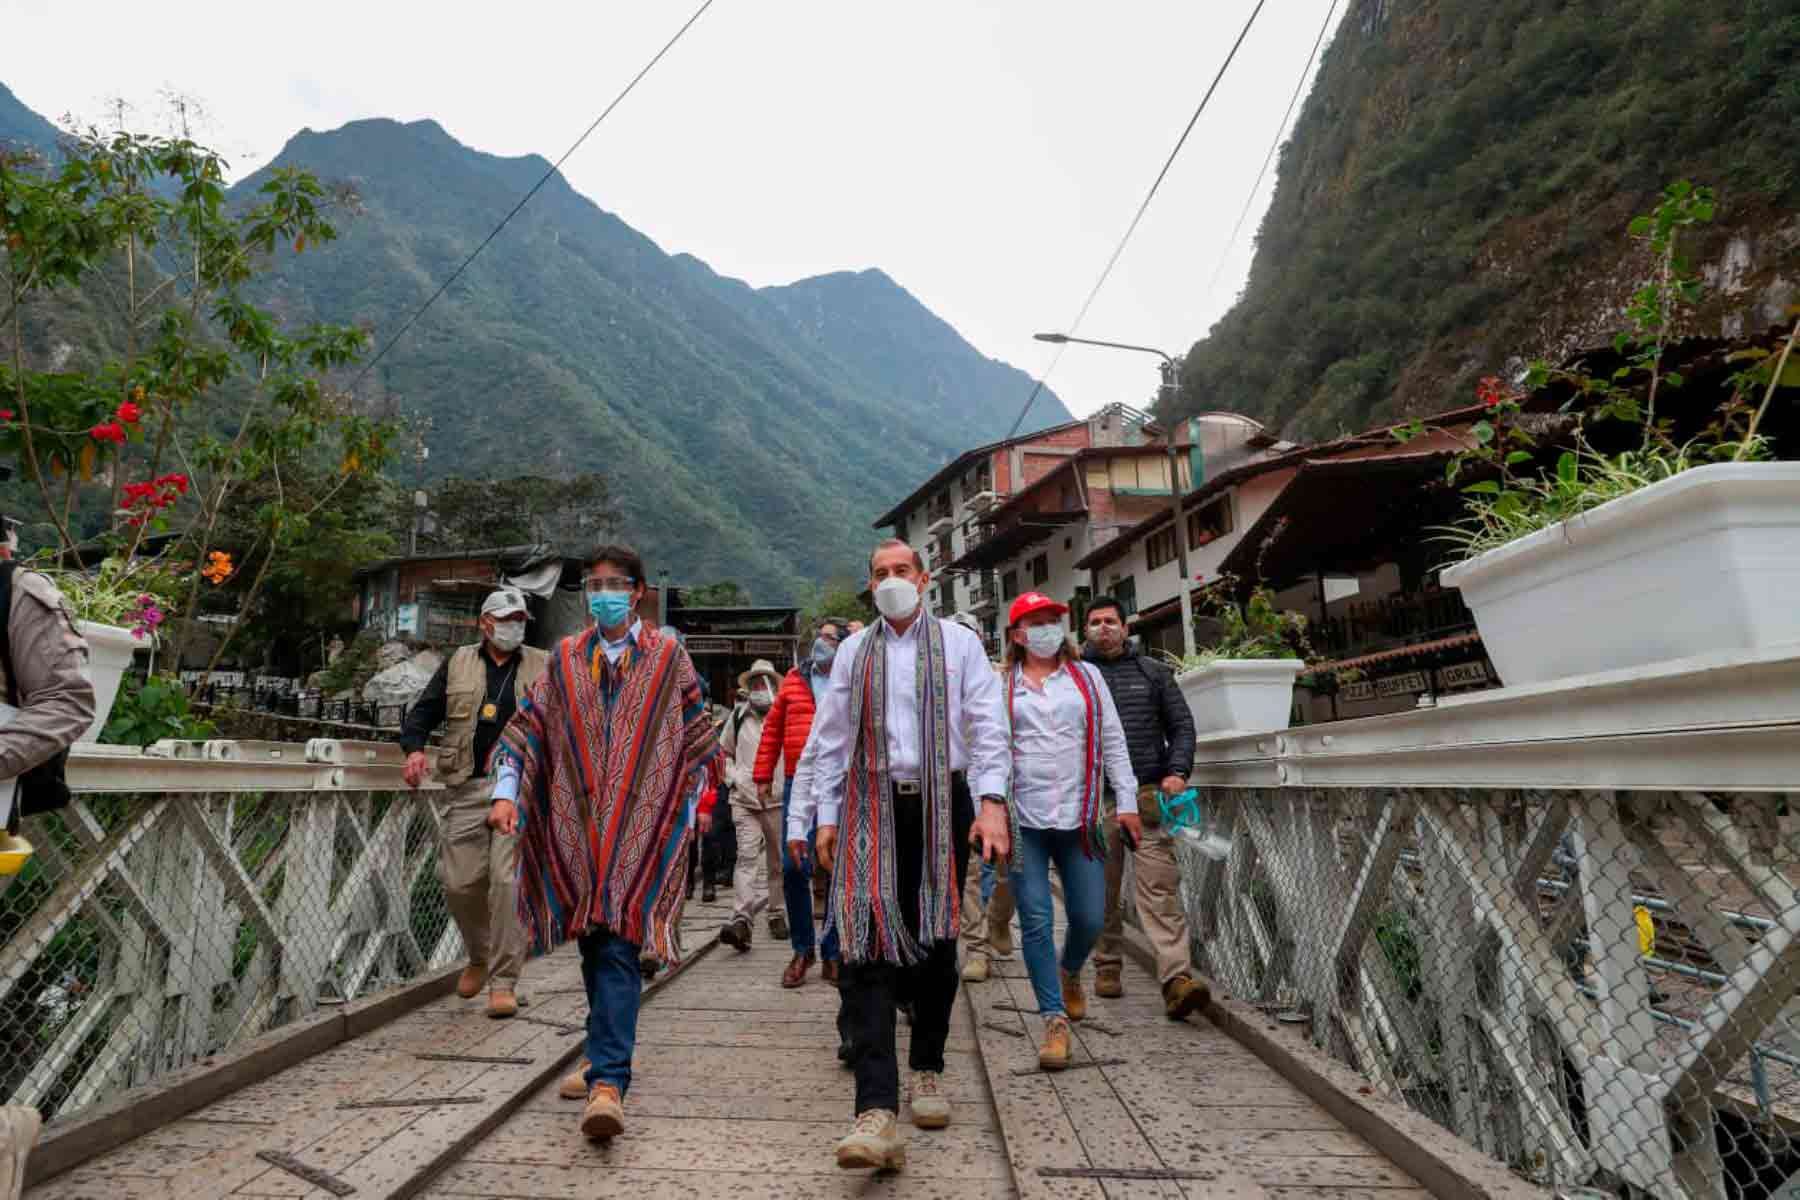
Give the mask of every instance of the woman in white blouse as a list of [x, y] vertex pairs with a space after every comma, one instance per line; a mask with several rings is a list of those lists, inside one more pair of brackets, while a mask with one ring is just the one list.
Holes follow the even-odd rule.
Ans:
[[[1103, 928], [1105, 891], [1102, 794], [1107, 783], [1118, 800], [1118, 826], [1133, 846], [1141, 834], [1136, 808], [1137, 785], [1116, 707], [1100, 672], [1081, 661], [1064, 623], [1068, 607], [1034, 591], [1016, 598], [1009, 611], [1006, 674], [1013, 758], [1012, 808], [1016, 825], [1013, 859], [1013, 891], [1020, 916], [1022, 952], [1045, 1026], [1039, 1065], [1050, 1071], [1068, 1066], [1071, 1054], [1070, 1022], [1086, 1015], [1080, 973]], [[1053, 942], [1053, 904], [1049, 874], [1053, 864], [1061, 884], [1069, 924], [1060, 957]]]

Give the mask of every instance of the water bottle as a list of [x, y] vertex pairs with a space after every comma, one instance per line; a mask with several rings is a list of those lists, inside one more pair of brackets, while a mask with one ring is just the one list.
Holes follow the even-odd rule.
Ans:
[[1182, 838], [1208, 858], [1217, 861], [1224, 861], [1230, 854], [1231, 838], [1215, 827], [1214, 810], [1202, 804], [1198, 789], [1190, 788], [1173, 798], [1164, 797], [1161, 802], [1165, 813], [1165, 824], [1173, 836]]

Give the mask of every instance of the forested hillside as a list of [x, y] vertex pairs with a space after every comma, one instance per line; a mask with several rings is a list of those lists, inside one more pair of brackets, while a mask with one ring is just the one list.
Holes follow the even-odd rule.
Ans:
[[[717, 274], [691, 255], [671, 255], [558, 178], [551, 179], [453, 287], [356, 387], [369, 412], [430, 419], [426, 477], [601, 476], [618, 511], [618, 530], [679, 581], [740, 580], [760, 602], [800, 595], [808, 583], [853, 571], [870, 542], [870, 517], [963, 449], [1001, 436], [1031, 382], [1023, 373], [983, 356], [880, 270], [842, 273], [762, 291]], [[549, 167], [541, 157], [500, 158], [469, 149], [432, 122], [366, 120], [327, 133], [301, 131], [270, 164], [310, 169], [348, 201], [337, 219], [339, 239], [284, 259], [256, 296], [286, 318], [361, 324], [381, 347]], [[106, 344], [106, 320], [73, 293], [61, 305], [36, 307], [24, 343], [41, 360]], [[54, 130], [0, 92], [0, 126], [40, 148]], [[1033, 428], [1070, 419], [1060, 400], [1046, 394], [1035, 408]], [[267, 167], [233, 188], [232, 203], [251, 203]]]
[[1707, 272], [1711, 297], [1687, 322], [1692, 331], [1727, 333], [1773, 323], [1800, 295], [1800, 9], [1792, 0], [1734, 0], [1706, 5], [1660, 0], [1352, 0], [1280, 160], [1278, 180], [1244, 295], [1187, 356], [1179, 403], [1186, 413], [1227, 407], [1255, 415], [1292, 436], [1325, 437], [1405, 413], [1436, 412], [1468, 401], [1475, 378], [1588, 346], [1621, 324], [1621, 306], [1644, 267], [1643, 252], [1623, 232], [1666, 182], [1684, 177], [1717, 189], [1718, 218], [1694, 243], [1694, 261]]

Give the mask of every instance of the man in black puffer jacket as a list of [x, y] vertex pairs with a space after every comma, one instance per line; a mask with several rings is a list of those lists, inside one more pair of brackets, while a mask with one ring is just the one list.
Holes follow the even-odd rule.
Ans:
[[[1162, 825], [1161, 796], [1176, 796], [1186, 789], [1195, 749], [1195, 723], [1167, 665], [1140, 655], [1127, 641], [1122, 610], [1117, 600], [1104, 596], [1091, 602], [1086, 615], [1084, 660], [1096, 667], [1107, 682], [1125, 732], [1134, 771], [1140, 783], [1138, 807], [1145, 831], [1134, 856], [1135, 898], [1138, 917], [1154, 949], [1166, 1013], [1178, 1021], [1210, 1003], [1210, 988], [1204, 979], [1197, 978], [1190, 962], [1187, 924], [1180, 905], [1177, 868], [1171, 835]], [[1104, 800], [1108, 811], [1105, 928], [1095, 954], [1097, 996], [1114, 997], [1123, 995], [1120, 950], [1122, 919], [1120, 900], [1124, 848], [1111, 815], [1115, 802], [1109, 790]]]

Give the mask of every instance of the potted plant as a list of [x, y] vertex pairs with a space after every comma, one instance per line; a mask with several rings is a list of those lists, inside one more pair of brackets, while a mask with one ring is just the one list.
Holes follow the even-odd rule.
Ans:
[[[1581, 408], [1570, 442], [1546, 472], [1518, 474], [1542, 461], [1542, 453], [1520, 417], [1522, 395], [1504, 393], [1495, 379], [1483, 380], [1480, 395], [1493, 414], [1473, 428], [1474, 445], [1450, 465], [1450, 478], [1478, 466], [1490, 476], [1467, 486], [1470, 515], [1445, 533], [1464, 559], [1441, 572], [1443, 585], [1461, 589], [1503, 684], [1516, 686], [1709, 654], [1800, 642], [1800, 463], [1771, 462], [1761, 425], [1778, 390], [1800, 386], [1800, 359], [1792, 356], [1800, 322], [1783, 338], [1739, 352], [1730, 397], [1704, 432], [1680, 444], [1657, 411], [1658, 394], [1683, 385], [1680, 374], [1662, 369], [1663, 352], [1678, 310], [1699, 298], [1700, 282], [1687, 273], [1676, 249], [1679, 232], [1712, 216], [1711, 192], [1679, 182], [1669, 186], [1655, 212], [1632, 223], [1632, 234], [1649, 242], [1658, 270], [1636, 293], [1627, 312], [1635, 326], [1614, 343], [1627, 360], [1607, 378], [1534, 366], [1526, 382], [1533, 389], [1554, 381], [1574, 389], [1569, 406]], [[1635, 434], [1622, 450], [1596, 450], [1593, 431], [1603, 422], [1620, 422]]]
[[1294, 684], [1310, 655], [1304, 614], [1277, 609], [1271, 589], [1259, 583], [1244, 602], [1237, 599], [1237, 579], [1225, 574], [1202, 591], [1199, 602], [1219, 624], [1220, 632], [1213, 645], [1193, 656], [1168, 656], [1177, 673], [1177, 683], [1200, 732], [1238, 731], [1261, 732], [1288, 728], [1291, 720]]
[[137, 570], [130, 569], [118, 558], [106, 558], [94, 572], [50, 572], [89, 647], [89, 674], [95, 690], [95, 719], [78, 741], [88, 743], [97, 741], [115, 702], [121, 682], [137, 650], [152, 645], [168, 605], [156, 588], [159, 582], [140, 564]]

